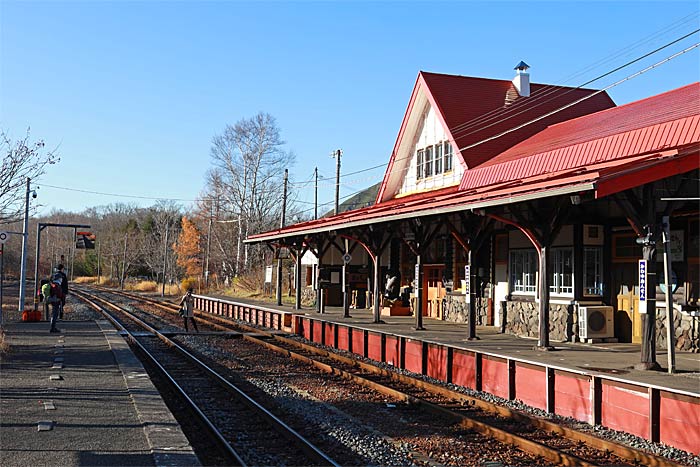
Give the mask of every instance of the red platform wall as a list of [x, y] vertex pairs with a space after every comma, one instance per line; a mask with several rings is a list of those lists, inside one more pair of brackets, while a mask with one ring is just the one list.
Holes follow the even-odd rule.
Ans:
[[690, 452], [696, 455], [700, 455], [700, 402], [691, 400], [689, 397], [669, 393], [661, 392], [660, 405], [660, 441], [673, 446]]
[[312, 320], [313, 332], [313, 342], [320, 343], [322, 343], [322, 334], [323, 322], [314, 320], [313, 322]]
[[602, 388], [601, 411], [601, 425], [614, 429], [627, 432], [648, 439], [650, 435], [649, 430], [649, 398], [646, 389], [622, 383], [615, 383], [608, 381], [603, 381]]
[[385, 342], [385, 362], [398, 367], [400, 363], [400, 339], [395, 336], [387, 335]]
[[488, 392], [499, 397], [507, 399], [508, 397], [509, 384], [508, 377], [508, 366], [505, 360], [495, 357], [490, 357], [484, 356], [482, 360], [482, 387], [483, 391]]
[[453, 353], [452, 376], [452, 383], [473, 389], [476, 389], [475, 370], [475, 354], [457, 349], [455, 349]]
[[590, 389], [591, 385], [589, 377], [561, 372], [557, 371], [555, 374], [555, 385], [554, 412], [559, 415], [576, 418], [578, 420], [587, 421], [591, 419], [592, 409], [590, 398]]
[[428, 344], [427, 349], [427, 365], [426, 374], [429, 376], [442, 381], [447, 381], [447, 349], [445, 346], [433, 344]]
[[546, 400], [547, 390], [546, 370], [543, 368], [521, 363], [517, 363], [515, 373], [515, 398], [520, 400], [525, 403], [534, 407], [546, 410], [547, 398]]
[[337, 330], [338, 334], [338, 348], [344, 350], [349, 351], [350, 348], [349, 343], [350, 345], [349, 329], [348, 327], [340, 325]]
[[405, 344], [404, 363], [405, 369], [422, 375], [422, 342], [420, 341], [410, 339], [406, 339]]
[[358, 354], [356, 355], [364, 356], [365, 334], [362, 330], [355, 329], [352, 333], [352, 348], [353, 353]]
[[368, 353], [367, 357], [374, 360], [378, 361], [382, 361], [381, 350], [381, 333], [368, 332]]
[[308, 340], [311, 340], [310, 336], [311, 330], [311, 324], [309, 320], [302, 318], [297, 318], [297, 332], [299, 332], [302, 336]]
[[327, 346], [334, 347], [335, 343], [334, 341], [335, 337], [335, 326], [333, 323], [325, 322], [324, 325], [325, 331], [323, 344]]

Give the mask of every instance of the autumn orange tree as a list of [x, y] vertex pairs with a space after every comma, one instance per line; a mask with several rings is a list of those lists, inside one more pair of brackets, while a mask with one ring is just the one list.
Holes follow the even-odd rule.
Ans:
[[202, 251], [200, 247], [201, 239], [201, 232], [194, 222], [186, 217], [183, 217], [181, 223], [181, 231], [178, 242], [173, 245], [173, 249], [177, 256], [177, 263], [185, 272], [187, 276], [196, 276], [200, 274], [202, 270]]

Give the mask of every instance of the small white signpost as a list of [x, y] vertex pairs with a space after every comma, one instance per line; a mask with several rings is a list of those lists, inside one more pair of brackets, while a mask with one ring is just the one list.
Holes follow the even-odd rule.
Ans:
[[647, 314], [647, 295], [647, 261], [642, 259], [643, 260], [639, 260], [639, 269], [638, 267], [639, 275], [638, 279], [639, 287], [639, 314]]

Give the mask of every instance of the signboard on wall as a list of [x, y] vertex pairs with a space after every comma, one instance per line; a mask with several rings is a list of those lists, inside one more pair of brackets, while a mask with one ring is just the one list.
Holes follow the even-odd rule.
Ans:
[[639, 260], [638, 276], [639, 290], [639, 314], [646, 314], [647, 312], [648, 297], [647, 290], [647, 260]]
[[271, 284], [272, 282], [273, 266], [267, 266], [265, 270], [265, 283], [267, 283]]

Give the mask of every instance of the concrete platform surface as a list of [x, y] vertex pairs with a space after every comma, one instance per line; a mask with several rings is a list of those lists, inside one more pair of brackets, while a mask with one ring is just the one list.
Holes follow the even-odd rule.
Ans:
[[200, 465], [186, 437], [145, 371], [124, 340], [107, 321], [59, 321], [60, 333], [49, 333], [47, 322], [26, 323], [22, 322], [6, 323], [5, 332], [11, 350], [0, 357], [0, 466], [123, 466]]

